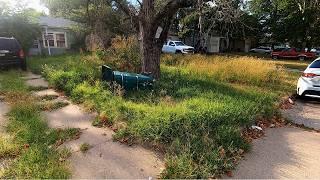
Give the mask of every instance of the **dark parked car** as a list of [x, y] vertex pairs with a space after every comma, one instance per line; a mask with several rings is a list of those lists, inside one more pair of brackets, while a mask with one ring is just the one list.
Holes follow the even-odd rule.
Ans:
[[20, 67], [21, 69], [26, 70], [26, 58], [23, 50], [21, 46], [18, 41], [14, 38], [0, 37], [0, 68], [10, 66], [16, 65]]

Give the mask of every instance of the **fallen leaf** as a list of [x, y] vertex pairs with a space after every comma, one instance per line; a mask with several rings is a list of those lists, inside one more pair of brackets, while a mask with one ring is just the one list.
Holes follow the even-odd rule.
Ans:
[[233, 173], [231, 171], [227, 171], [226, 175], [229, 177], [233, 177]]
[[27, 149], [31, 146], [29, 144], [24, 144], [24, 149]]

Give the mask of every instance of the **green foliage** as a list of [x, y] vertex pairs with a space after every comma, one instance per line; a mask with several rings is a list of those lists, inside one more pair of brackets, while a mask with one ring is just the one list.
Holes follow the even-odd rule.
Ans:
[[112, 38], [118, 35], [122, 35], [129, 36], [132, 32], [132, 28], [131, 21], [128, 20], [126, 15], [118, 8], [114, 8], [112, 0], [89, 0], [91, 1], [83, 0], [74, 0], [70, 1], [60, 0], [41, 0], [49, 9], [51, 14], [55, 16], [62, 17], [81, 23], [84, 27], [78, 27], [76, 31], [83, 33], [86, 35], [93, 33], [94, 35], [98, 35], [103, 41], [105, 47], [109, 46]]
[[14, 143], [12, 143], [14, 139], [13, 137], [9, 135], [5, 135], [1, 134], [0, 141], [0, 159], [5, 158], [15, 157], [20, 154], [20, 150], [21, 148], [18, 144]]
[[[162, 144], [165, 148], [167, 153], [166, 168], [162, 174], [164, 178], [203, 178], [216, 177], [222, 173], [233, 168], [241, 153], [249, 149], [249, 145], [241, 138], [241, 128], [253, 124], [257, 117], [272, 117], [275, 113], [274, 104], [277, 100], [277, 94], [265, 86], [271, 86], [278, 87], [278, 84], [285, 80], [277, 76], [269, 75], [276, 80], [268, 81], [258, 75], [254, 82], [231, 81], [227, 77], [222, 84], [220, 78], [209, 73], [207, 69], [200, 70], [192, 64], [193, 60], [200, 60], [193, 56], [189, 58], [183, 56], [173, 57], [174, 61], [164, 56], [162, 67], [162, 79], [156, 83], [153, 91], [147, 91], [127, 92], [124, 97], [116, 96], [109, 89], [108, 85], [100, 81], [100, 77], [93, 71], [100, 73], [98, 67], [101, 61], [90, 61], [91, 65], [85, 63], [89, 57], [64, 56], [60, 57], [43, 59], [34, 59], [37, 63], [46, 64], [43, 72], [48, 80], [55, 86], [64, 90], [78, 103], [82, 103], [90, 109], [97, 111], [100, 115], [93, 124], [100, 126], [112, 126], [118, 129], [114, 138], [120, 141], [130, 143], [138, 140], [155, 144]], [[243, 66], [249, 70], [235, 75], [224, 73], [226, 77], [233, 76], [237, 79], [241, 80], [242, 75], [248, 73], [261, 73], [265, 70], [278, 71], [274, 64], [257, 59], [253, 61], [249, 58], [238, 58], [242, 63], [232, 63], [234, 70]], [[214, 61], [217, 61], [215, 68], [227, 67], [229, 57], [220, 57]], [[203, 65], [210, 68], [211, 59], [206, 59], [210, 66]], [[41, 66], [33, 62], [29, 64], [35, 64], [35, 69]], [[242, 86], [230, 83], [239, 83], [245, 86]], [[261, 70], [253, 70], [258, 66]], [[84, 70], [81, 64], [86, 65]], [[279, 68], [278, 74], [282, 72]]]
[[141, 71], [141, 62], [139, 50], [139, 44], [137, 40], [137, 38], [132, 36], [127, 38], [118, 36], [117, 37], [113, 39], [111, 45], [106, 51], [98, 52], [99, 56], [104, 62], [110, 66], [115, 69], [124, 71], [137, 72], [137, 73]]
[[28, 49], [33, 45], [33, 40], [37, 39], [41, 31], [40, 26], [36, 24], [35, 20], [38, 15], [33, 11], [29, 9], [27, 9], [20, 12], [15, 13], [13, 14], [0, 16], [0, 36], [3, 37], [15, 37], [21, 44], [23, 48], [28, 53]]
[[3, 92], [7, 99], [10, 99], [13, 104], [11, 110], [8, 115], [9, 119], [7, 130], [10, 135], [9, 137], [2, 137], [0, 140], [0, 156], [3, 157], [16, 157], [15, 158], [8, 168], [1, 174], [2, 178], [10, 179], [17, 178], [27, 178], [50, 179], [54, 178], [61, 179], [65, 179], [70, 177], [70, 173], [66, 163], [59, 161], [64, 153], [60, 153], [56, 148], [57, 142], [62, 142], [73, 138], [79, 134], [79, 129], [56, 130], [48, 128], [47, 123], [43, 120], [38, 106], [32, 102], [36, 101], [34, 100], [29, 93], [28, 89], [24, 84], [20, 73], [13, 71], [11, 72], [4, 72], [0, 75], [1, 83], [4, 85], [0, 87], [0, 92]]
[[251, 11], [261, 20], [262, 26], [262, 33], [266, 33], [271, 35], [269, 41], [289, 42], [292, 46], [301, 47], [306, 47], [319, 46], [320, 40], [318, 37], [320, 24], [318, 20], [320, 15], [319, 2], [315, 1], [293, 0], [253, 0], [251, 3]]
[[27, 92], [28, 89], [24, 83], [24, 81], [20, 78], [18, 77], [22, 75], [22, 72], [16, 71], [9, 71], [4, 74], [0, 75], [0, 93], [3, 94], [15, 92]]
[[86, 153], [90, 148], [91, 147], [88, 143], [84, 143], [80, 145], [80, 150], [82, 153]]
[[43, 146], [37, 144], [31, 147], [27, 150], [25, 150], [19, 158], [15, 160], [9, 169], [4, 175], [4, 178], [29, 178], [50, 179], [65, 179], [71, 176], [64, 163], [59, 161], [59, 156], [56, 152], [49, 149]]

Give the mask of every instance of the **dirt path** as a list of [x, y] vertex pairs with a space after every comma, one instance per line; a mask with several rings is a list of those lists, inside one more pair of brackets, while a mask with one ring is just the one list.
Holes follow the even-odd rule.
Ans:
[[[319, 179], [320, 177], [320, 133], [308, 131], [300, 128], [284, 127], [285, 128], [268, 129], [265, 137], [254, 141], [252, 151], [245, 156], [245, 160], [241, 162], [234, 174], [234, 178], [264, 178], [262, 179], [279, 178], [302, 179], [308, 178]], [[309, 128], [320, 129], [320, 100], [313, 98], [306, 98], [297, 100], [295, 105], [290, 109], [282, 111], [282, 114], [287, 118], [297, 124], [302, 124]]]
[[[104, 178], [112, 179], [117, 178], [128, 179], [126, 178], [135, 179], [148, 178], [150, 177], [157, 178], [163, 167], [163, 161], [153, 152], [138, 146], [133, 147], [129, 147], [113, 141], [112, 137], [113, 131], [106, 129], [96, 128], [91, 125], [91, 121], [95, 118], [96, 114], [90, 114], [83, 111], [80, 107], [69, 102], [71, 104], [59, 110], [51, 112], [43, 112], [46, 118], [50, 127], [55, 128], [80, 128], [82, 133], [79, 139], [63, 144], [67, 147], [70, 148], [72, 152], [72, 156], [70, 159], [73, 176], [74, 179], [106, 179]], [[40, 77], [29, 73], [26, 78], [27, 84], [31, 86], [47, 86], [47, 82]], [[52, 95], [58, 95], [58, 93], [51, 89], [40, 91], [41, 92], [36, 92], [35, 95], [42, 96], [47, 94]], [[79, 147], [84, 143], [88, 143], [91, 147], [89, 151], [85, 153], [80, 152]], [[60, 100], [69, 101], [64, 97], [59, 97]]]

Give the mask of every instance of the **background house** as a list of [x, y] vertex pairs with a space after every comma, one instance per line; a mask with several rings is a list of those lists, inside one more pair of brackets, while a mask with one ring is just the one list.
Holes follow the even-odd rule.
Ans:
[[29, 55], [40, 55], [44, 54], [49, 55], [55, 55], [62, 54], [71, 49], [72, 45], [75, 41], [75, 34], [72, 30], [72, 27], [76, 25], [76, 23], [72, 21], [65, 19], [61, 18], [47, 17], [43, 16], [39, 18], [39, 24], [42, 28], [42, 32], [38, 39], [34, 41], [33, 47], [29, 49]]

